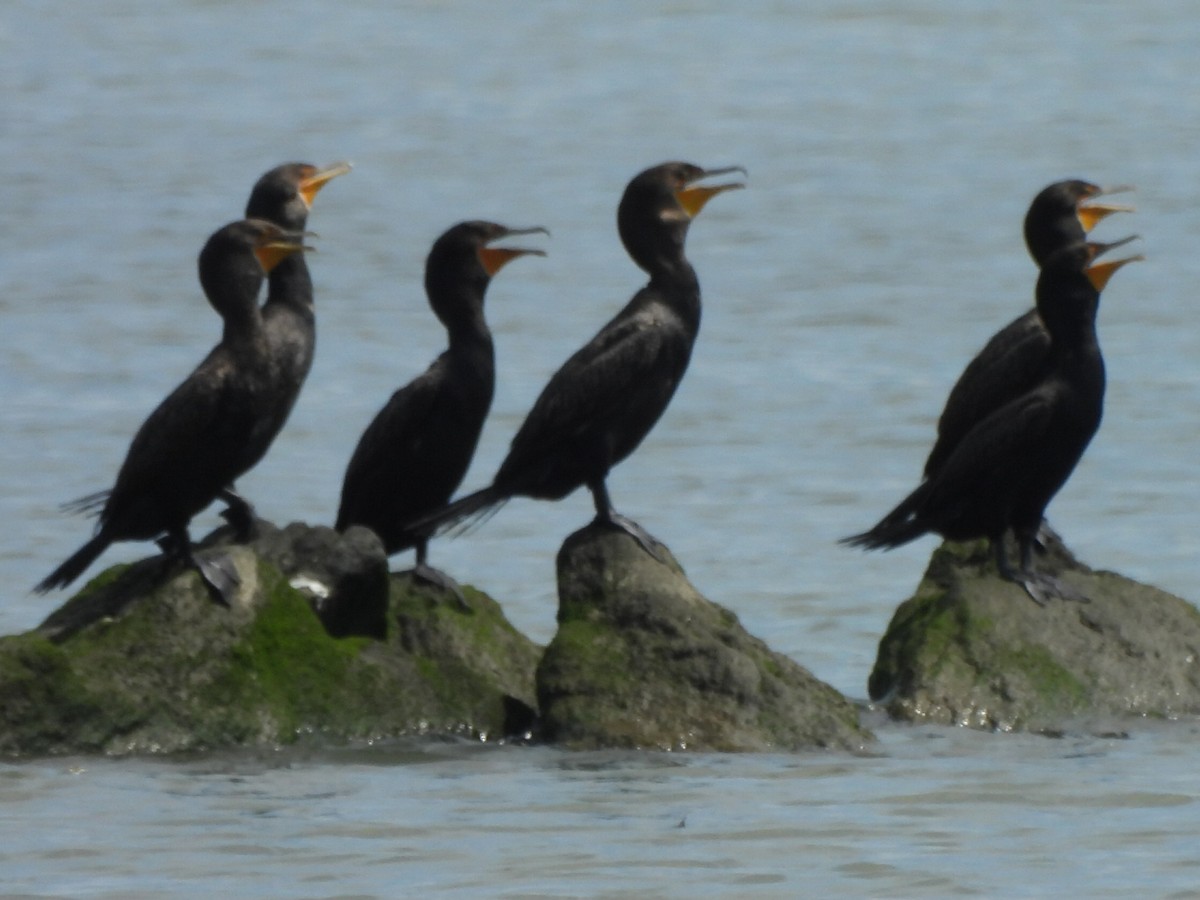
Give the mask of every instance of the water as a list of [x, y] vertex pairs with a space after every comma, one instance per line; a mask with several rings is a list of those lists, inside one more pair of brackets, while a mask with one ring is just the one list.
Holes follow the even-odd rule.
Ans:
[[[1139, 232], [1148, 262], [1122, 270], [1105, 293], [1100, 325], [1110, 376], [1105, 425], [1049, 514], [1081, 558], [1194, 598], [1200, 497], [1191, 451], [1200, 435], [1199, 332], [1192, 326], [1200, 219], [1193, 210], [1200, 121], [1200, 21], [1187, 1], [950, 4], [945, 2], [458, 4], [107, 3], [11, 2], [0, 11], [0, 235], [0, 418], [1, 633], [31, 628], [62, 599], [31, 596], [27, 589], [86, 538], [88, 523], [59, 514], [57, 503], [108, 485], [138, 423], [217, 339], [217, 323], [195, 284], [194, 257], [209, 232], [237, 215], [260, 172], [285, 159], [354, 160], [356, 171], [323, 191], [314, 210], [320, 336], [316, 366], [286, 432], [241, 487], [269, 520], [330, 522], [353, 442], [392, 389], [424, 368], [445, 340], [419, 291], [423, 258], [436, 234], [463, 217], [550, 227], [549, 258], [517, 260], [491, 286], [488, 303], [499, 355], [499, 391], [467, 487], [485, 483], [546, 377], [642, 283], [615, 239], [614, 206], [629, 176], [668, 157], [750, 169], [748, 190], [716, 198], [692, 230], [688, 248], [705, 288], [705, 322], [688, 377], [658, 429], [610, 481], [615, 503], [668, 543], [704, 594], [736, 610], [748, 628], [849, 695], [860, 698], [887, 618], [919, 578], [934, 540], [873, 556], [836, 547], [836, 537], [867, 527], [914, 483], [948, 387], [983, 339], [1031, 303], [1032, 273], [1018, 230], [1028, 199], [1047, 182], [1069, 176], [1137, 185], [1138, 214], [1105, 221], [1102, 240]], [[0, 767], [0, 892], [45, 896], [393, 896], [406, 893], [527, 896], [688, 896], [1187, 895], [1198, 886], [1194, 723], [1127, 723], [1129, 738], [1000, 736], [876, 724], [882, 742], [869, 756], [567, 755], [554, 750], [441, 745], [174, 761], [55, 760]], [[497, 596], [518, 626], [541, 641], [554, 634], [553, 556], [564, 536], [591, 516], [587, 496], [554, 505], [515, 500], [474, 535], [433, 545], [432, 561]], [[101, 564], [145, 556], [146, 545], [119, 545]]]

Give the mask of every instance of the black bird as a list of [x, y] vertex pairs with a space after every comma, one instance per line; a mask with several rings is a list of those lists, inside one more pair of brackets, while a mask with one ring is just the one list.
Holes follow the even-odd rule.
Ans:
[[450, 577], [426, 564], [428, 536], [412, 530], [407, 523], [446, 504], [468, 470], [493, 397], [495, 380], [493, 340], [484, 315], [484, 296], [491, 279], [506, 263], [525, 254], [546, 255], [540, 250], [490, 246], [493, 242], [510, 236], [546, 232], [543, 228], [513, 229], [486, 221], [468, 221], [451, 227], [434, 243], [426, 261], [425, 286], [429, 304], [448, 332], [449, 346], [422, 375], [394, 393], [363, 434], [346, 470], [335, 528], [341, 532], [355, 524], [369, 527], [380, 537], [389, 555], [411, 547], [416, 547], [415, 576], [452, 592], [465, 605], [460, 589]]
[[746, 170], [736, 167], [707, 170], [684, 162], [668, 162], [643, 171], [627, 185], [617, 212], [619, 237], [635, 263], [650, 275], [650, 282], [635, 294], [628, 304], [552, 376], [519, 430], [491, 485], [413, 523], [414, 529], [431, 534], [498, 505], [516, 495], [557, 501], [583, 485], [592, 492], [597, 520], [627, 531], [652, 555], [658, 556], [653, 540], [638, 524], [614, 511], [605, 483], [609, 471], [640, 444], [664, 411], [685, 373], [701, 319], [699, 279], [683, 251], [689, 224], [711, 197], [743, 184], [700, 185], [701, 179]]
[[[1068, 478], [1101, 422], [1106, 371], [1094, 328], [1100, 293], [1115, 270], [1141, 256], [1096, 263], [1096, 256], [1131, 239], [1110, 244], [1076, 243], [1060, 250], [1044, 261], [1036, 289], [1037, 309], [1051, 338], [1046, 369], [1036, 384], [974, 425], [938, 470], [869, 531], [843, 539], [843, 543], [870, 549], [891, 549], [932, 531], [954, 541], [985, 537], [990, 540], [1001, 577], [1022, 585], [1033, 600], [1043, 604], [1048, 595], [1071, 596], [1068, 589], [1033, 569], [1033, 545], [1046, 506]], [[1011, 528], [1020, 549], [1020, 572], [1014, 572], [1006, 559], [1002, 538]]]
[[[1049, 354], [1050, 338], [1035, 308], [1030, 309], [994, 335], [965, 369], [952, 389], [938, 422], [938, 436], [925, 464], [924, 477], [930, 477], [937, 471], [972, 427], [1008, 401], [1026, 392], [1040, 377]], [[1126, 187], [1104, 189], [1083, 180], [1065, 180], [1048, 185], [1032, 201], [1024, 221], [1024, 235], [1028, 251], [1039, 267], [1055, 252], [1066, 246], [1083, 241], [1099, 221], [1116, 212], [1131, 211], [1132, 207], [1097, 201], [1100, 197], [1131, 189]]]
[[69, 585], [114, 541], [155, 539], [165, 535], [160, 543], [165, 552], [195, 567], [218, 599], [225, 600], [237, 583], [237, 575], [216, 561], [199, 561], [192, 555], [188, 527], [191, 518], [211, 503], [225, 487], [260, 460], [273, 437], [267, 426], [284, 400], [273, 379], [273, 363], [257, 299], [265, 275], [287, 256], [304, 249], [301, 236], [261, 220], [240, 220], [221, 228], [208, 239], [198, 259], [199, 278], [206, 296], [225, 321], [222, 339], [187, 379], [154, 410], [135, 435], [112, 490], [77, 502], [83, 508], [103, 503], [95, 536], [34, 588], [38, 593]]
[[[316, 336], [313, 284], [304, 254], [293, 254], [282, 261], [269, 272], [267, 298], [262, 308], [263, 326], [270, 351], [278, 402], [270, 411], [271, 418], [262, 424], [263, 432], [271, 434], [271, 441], [281, 431], [298, 397], [313, 362]], [[266, 220], [290, 232], [304, 232], [308, 215], [317, 192], [332, 179], [350, 171], [351, 166], [344, 162], [321, 168], [305, 163], [294, 162], [278, 166], [265, 173], [253, 187], [245, 212], [246, 218]], [[254, 514], [251, 505], [229, 485], [220, 495], [229, 505], [223, 516], [233, 524], [240, 540], [248, 539], [253, 529]]]

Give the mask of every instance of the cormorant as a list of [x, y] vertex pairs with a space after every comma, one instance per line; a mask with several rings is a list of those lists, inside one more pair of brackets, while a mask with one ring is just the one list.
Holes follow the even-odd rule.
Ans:
[[[1046, 369], [1036, 384], [972, 426], [940, 468], [869, 531], [843, 539], [843, 543], [870, 549], [891, 549], [932, 531], [954, 541], [988, 537], [1002, 578], [1021, 584], [1032, 599], [1043, 605], [1049, 595], [1071, 597], [1071, 591], [1033, 568], [1033, 544], [1047, 504], [1069, 477], [1101, 421], [1106, 372], [1094, 328], [1100, 293], [1115, 270], [1141, 256], [1096, 263], [1098, 255], [1133, 238], [1110, 244], [1076, 242], [1045, 259], [1036, 287], [1037, 309], [1051, 338]], [[1020, 550], [1020, 572], [1013, 572], [1006, 558], [1001, 538], [1011, 528]]]
[[[271, 411], [271, 418], [260, 427], [272, 440], [283, 428], [312, 365], [316, 336], [312, 281], [304, 254], [293, 254], [282, 261], [269, 273], [267, 298], [262, 307], [263, 326], [270, 350], [278, 403]], [[267, 220], [288, 231], [299, 233], [305, 231], [308, 215], [317, 192], [332, 179], [350, 171], [350, 163], [341, 162], [321, 169], [307, 163], [292, 162], [278, 166], [265, 173], [253, 187], [245, 212], [246, 218]], [[248, 539], [253, 529], [254, 512], [251, 505], [230, 485], [220, 494], [229, 506], [222, 515], [232, 524], [240, 540]]]
[[136, 433], [112, 490], [79, 501], [82, 508], [103, 503], [95, 536], [34, 588], [38, 593], [70, 584], [114, 541], [159, 539], [164, 551], [198, 569], [210, 589], [223, 602], [237, 583], [237, 575], [218, 561], [199, 561], [192, 555], [188, 527], [190, 520], [263, 456], [273, 436], [264, 430], [282, 400], [272, 375], [275, 365], [270, 355], [257, 296], [265, 276], [288, 255], [304, 250], [302, 236], [261, 220], [238, 220], [218, 230], [208, 239], [198, 258], [199, 279], [206, 296], [225, 321], [222, 339], [192, 373], [151, 414]]
[[389, 555], [411, 547], [416, 547], [415, 576], [452, 592], [465, 605], [459, 586], [448, 576], [426, 564], [428, 537], [406, 527], [410, 521], [444, 506], [462, 481], [473, 455], [493, 397], [495, 379], [493, 339], [484, 317], [484, 296], [491, 279], [508, 261], [527, 254], [546, 255], [540, 250], [490, 246], [493, 242], [510, 236], [546, 232], [544, 228], [513, 229], [486, 221], [467, 221], [448, 229], [433, 245], [425, 265], [425, 289], [431, 307], [448, 332], [449, 346], [423, 374], [396, 392], [363, 433], [346, 470], [335, 528], [340, 532], [357, 523], [375, 531]]
[[[1027, 391], [1040, 377], [1049, 353], [1050, 339], [1035, 308], [1030, 309], [994, 335], [965, 369], [951, 390], [938, 423], [938, 436], [923, 468], [925, 477], [933, 475], [973, 426], [1003, 404]], [[1032, 201], [1024, 221], [1024, 235], [1028, 251], [1038, 266], [1062, 247], [1085, 241], [1088, 233], [1104, 218], [1116, 212], [1131, 211], [1132, 207], [1096, 201], [1101, 197], [1131, 189], [1123, 186], [1105, 189], [1085, 181], [1073, 179], [1053, 183], [1042, 190]]]
[[701, 304], [698, 279], [683, 250], [689, 225], [711, 197], [743, 184], [700, 185], [702, 178], [746, 171], [739, 166], [708, 170], [683, 162], [667, 162], [640, 172], [626, 187], [617, 212], [618, 233], [628, 254], [651, 278], [629, 303], [552, 376], [512, 441], [510, 450], [490, 485], [412, 523], [413, 529], [431, 534], [498, 505], [516, 495], [557, 501], [583, 485], [592, 492], [597, 521], [625, 530], [656, 558], [655, 542], [638, 524], [614, 511], [606, 486], [607, 473], [639, 445], [665, 410], [685, 372], [700, 324]]

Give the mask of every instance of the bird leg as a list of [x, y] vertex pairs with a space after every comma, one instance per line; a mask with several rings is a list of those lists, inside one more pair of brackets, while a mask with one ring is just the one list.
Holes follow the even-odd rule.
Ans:
[[[1025, 590], [1037, 601], [1034, 591], [1039, 591], [1043, 598], [1054, 596], [1066, 601], [1087, 603], [1091, 601], [1085, 594], [1056, 577], [1035, 571], [1033, 567], [1033, 550], [1038, 537], [1031, 535], [1020, 537], [1020, 550], [1022, 571], [1026, 579]], [[1044, 600], [1040, 604], [1045, 605]]]
[[211, 558], [200, 559], [194, 555], [186, 528], [170, 531], [157, 542], [168, 560], [181, 563], [186, 567], [197, 571], [211, 599], [220, 605], [230, 607], [230, 602], [241, 582], [229, 556], [223, 553]]
[[231, 484], [220, 491], [218, 497], [228, 505], [220, 514], [234, 530], [234, 540], [239, 543], [249, 543], [256, 535], [256, 517], [254, 506], [236, 491], [235, 486]]
[[603, 479], [588, 484], [589, 490], [592, 492], [596, 511], [595, 524], [601, 524], [621, 530], [628, 534], [650, 555], [659, 562], [666, 564], [666, 560], [659, 551], [660, 543], [635, 521], [616, 512], [611, 503], [605, 482]]
[[1043, 553], [1047, 552], [1053, 543], [1061, 544], [1062, 542], [1060, 537], [1044, 518], [1040, 524], [1035, 540], [1035, 546], [1038, 551]]
[[1090, 602], [1088, 597], [1059, 579], [1049, 575], [1035, 571], [1033, 567], [1033, 550], [1037, 535], [1023, 535], [1018, 537], [1020, 552], [1020, 571], [1014, 571], [1008, 563], [1002, 539], [993, 539], [992, 544], [999, 574], [1003, 579], [1020, 585], [1031, 599], [1040, 606], [1045, 607], [1051, 598], [1081, 602]]
[[416, 550], [417, 558], [415, 567], [411, 570], [412, 578], [454, 595], [460, 608], [465, 612], [473, 612], [472, 608], [466, 599], [459, 584], [448, 574], [427, 564], [426, 560], [427, 548], [427, 542], [422, 541], [417, 546]]
[[1021, 574], [1012, 569], [1008, 561], [1004, 545], [1003, 535], [990, 539], [998, 573], [1003, 580], [1018, 584], [1025, 588], [1030, 597], [1041, 606], [1045, 606], [1045, 600], [1030, 590]]

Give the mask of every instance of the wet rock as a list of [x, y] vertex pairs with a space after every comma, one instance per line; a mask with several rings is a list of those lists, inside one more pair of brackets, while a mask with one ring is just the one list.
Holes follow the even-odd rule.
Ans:
[[155, 558], [105, 571], [34, 631], [0, 639], [0, 754], [11, 757], [69, 753], [126, 754], [288, 744], [300, 741], [329, 745], [423, 733], [493, 738], [529, 729], [535, 700], [534, 671], [541, 649], [514, 630], [491, 597], [465, 588], [472, 610], [464, 611], [455, 600], [400, 575], [387, 579], [386, 638], [331, 637], [302, 593], [250, 546], [211, 547], [201, 553], [224, 553], [242, 581], [228, 609], [213, 602], [196, 573]]
[[1081, 592], [1089, 602], [1053, 599], [1044, 608], [1034, 603], [1021, 587], [999, 579], [985, 541], [964, 544], [945, 543], [935, 552], [916, 594], [898, 608], [882, 640], [868, 692], [896, 719], [965, 725], [985, 729], [1018, 729], [1049, 732], [1089, 727], [1089, 722], [1108, 729], [1113, 717], [1136, 716], [1170, 717], [1200, 712], [1200, 611], [1182, 599], [1110, 572], [1094, 570], [1079, 562], [1058, 541], [1051, 541], [1038, 566]]
[[[253, 529], [254, 536], [249, 546], [282, 573], [291, 585], [306, 596], [331, 635], [338, 637], [357, 635], [382, 639], [387, 634], [387, 614], [389, 598], [389, 561], [379, 538], [368, 529], [355, 525], [342, 534], [327, 526], [315, 526], [294, 522], [281, 529], [266, 520], [255, 519]], [[200, 546], [207, 548], [234, 545], [232, 527], [225, 526], [206, 538]]]
[[734, 614], [700, 596], [664, 547], [665, 564], [655, 560], [627, 535], [604, 527], [590, 526], [568, 537], [558, 556], [559, 627], [536, 673], [545, 739], [574, 748], [631, 747], [728, 751], [789, 750], [818, 747], [857, 749], [871, 740], [870, 734], [860, 726], [856, 706], [789, 659], [774, 652], [744, 631]]

